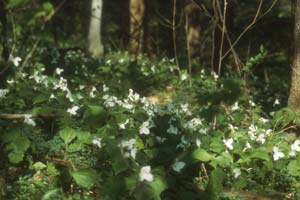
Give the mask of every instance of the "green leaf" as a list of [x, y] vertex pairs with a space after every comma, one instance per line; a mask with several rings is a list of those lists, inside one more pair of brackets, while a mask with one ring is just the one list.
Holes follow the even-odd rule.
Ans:
[[72, 171], [71, 170], [71, 174], [75, 181], [78, 185], [84, 188], [88, 188], [93, 187], [97, 180], [97, 174], [95, 170], [91, 169], [80, 169], [82, 170]]
[[21, 162], [22, 161], [23, 161], [24, 156], [24, 152], [12, 152], [8, 154], [9, 161], [14, 164], [17, 164]]
[[291, 161], [288, 165], [287, 168], [289, 175], [294, 176], [300, 176], [300, 166], [298, 161], [296, 160]]
[[89, 126], [94, 128], [101, 127], [105, 124], [107, 118], [107, 114], [105, 109], [103, 107], [99, 106], [95, 106], [89, 105], [85, 111], [83, 117], [83, 122], [87, 124]]
[[35, 169], [36, 170], [41, 170], [47, 167], [44, 163], [40, 162], [37, 162], [33, 164], [33, 166]]
[[61, 191], [58, 189], [52, 189], [54, 190], [50, 190], [45, 193], [41, 199], [41, 200], [45, 200], [52, 199], [50, 198]]
[[69, 153], [72, 153], [80, 151], [82, 148], [82, 143], [76, 142], [75, 143], [71, 143], [73, 144], [68, 145], [67, 150]]
[[254, 152], [253, 151], [249, 157], [250, 158], [256, 158], [261, 159], [266, 161], [270, 161], [270, 160], [267, 149], [263, 147], [256, 149]]
[[213, 170], [209, 178], [209, 181], [206, 188], [205, 192], [206, 194], [206, 198], [203, 199], [214, 200], [215, 200], [219, 199], [220, 195], [223, 191], [223, 181], [225, 176], [226, 178], [226, 174], [220, 169], [217, 169]]
[[205, 162], [210, 161], [214, 159], [214, 156], [210, 154], [206, 151], [203, 149], [198, 149], [194, 151], [193, 154], [193, 158], [197, 160]]
[[168, 188], [168, 186], [166, 182], [160, 177], [155, 177], [153, 181], [149, 183], [152, 188], [153, 192], [153, 196], [155, 200], [161, 200], [160, 195], [164, 190]]
[[9, 0], [8, 4], [6, 6], [7, 9], [10, 9], [22, 6], [29, 2], [29, 0]]
[[75, 130], [71, 128], [66, 128], [62, 130], [59, 133], [59, 134], [61, 138], [64, 142], [67, 145], [73, 141], [71, 140], [74, 140], [77, 136], [77, 134]]

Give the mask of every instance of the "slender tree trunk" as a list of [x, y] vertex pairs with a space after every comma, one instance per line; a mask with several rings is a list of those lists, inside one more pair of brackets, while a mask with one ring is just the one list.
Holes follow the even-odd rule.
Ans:
[[300, 0], [292, 0], [292, 6], [294, 11], [293, 16], [294, 14], [294, 21], [293, 42], [293, 49], [292, 60], [291, 77], [291, 81], [290, 92], [288, 102], [288, 106], [293, 109], [295, 110], [300, 108]]
[[104, 51], [104, 50], [101, 38], [101, 29], [102, 15], [102, 11], [103, 1], [101, 0], [92, 0], [90, 26], [89, 25], [88, 42], [88, 49], [91, 54], [95, 57], [100, 57], [103, 55]]
[[5, 6], [5, 2], [4, 0], [0, 0], [0, 18], [2, 30], [1, 31], [1, 38], [2, 50], [2, 54], [1, 56], [4, 62], [7, 62], [9, 58], [9, 53], [7, 41], [7, 19]]
[[137, 55], [143, 53], [144, 48], [143, 43], [144, 45], [144, 28], [145, 8], [145, 0], [130, 0], [130, 36], [129, 49], [129, 53]]
[[185, 7], [186, 23], [187, 44], [188, 52], [189, 52], [189, 56], [192, 60], [201, 58], [200, 57], [200, 52], [201, 46], [200, 42], [201, 38], [201, 23], [200, 19], [201, 11], [200, 7], [195, 3], [189, 0], [185, 3], [187, 3]]

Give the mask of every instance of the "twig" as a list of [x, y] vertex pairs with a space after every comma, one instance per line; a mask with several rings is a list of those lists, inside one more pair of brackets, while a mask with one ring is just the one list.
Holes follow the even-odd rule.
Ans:
[[224, 59], [232, 49], [232, 48], [236, 46], [236, 45], [240, 40], [246, 33], [247, 31], [248, 33], [248, 30], [252, 28], [252, 27], [257, 21], [259, 14], [260, 14], [263, 3], [263, 0], [260, 0], [260, 2], [256, 13], [252, 21], [242, 32], [234, 42], [231, 46], [229, 50], [222, 56], [222, 59]]
[[59, 165], [70, 168], [74, 169], [79, 168], [86, 168], [90, 166], [83, 164], [76, 164], [76, 167], [72, 161], [65, 160], [58, 158], [50, 157], [46, 157], [46, 160], [52, 161]]
[[224, 0], [223, 16], [222, 14], [219, 1], [217, 1], [218, 7], [219, 12], [223, 23], [222, 24], [222, 31], [221, 40], [219, 56], [218, 71], [219, 76], [221, 72], [222, 60], [223, 49], [224, 43], [224, 39], [226, 28], [226, 20], [227, 4], [227, 0]]

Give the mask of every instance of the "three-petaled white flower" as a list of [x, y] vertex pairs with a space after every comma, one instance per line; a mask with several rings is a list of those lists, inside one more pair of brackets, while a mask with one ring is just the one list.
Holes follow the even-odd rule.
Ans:
[[56, 72], [59, 76], [64, 70], [65, 69], [57, 68], [56, 68]]
[[234, 168], [233, 170], [234, 178], [238, 178], [241, 174], [241, 172], [240, 168]]
[[23, 60], [19, 57], [16, 57], [10, 56], [10, 59], [16, 67], [18, 67], [20, 62]]
[[232, 150], [233, 150], [233, 145], [232, 145], [234, 141], [233, 138], [231, 138], [227, 140], [223, 139], [223, 142], [227, 149]]
[[67, 112], [71, 115], [76, 115], [78, 110], [79, 110], [79, 107], [77, 106], [73, 106], [73, 107], [68, 109]]
[[32, 126], [36, 126], [36, 124], [34, 120], [32, 119], [32, 115], [28, 114], [27, 113], [24, 117], [24, 123], [25, 123]]
[[9, 92], [9, 90], [7, 89], [0, 89], [0, 98], [2, 98], [6, 96], [6, 94], [10, 93]]
[[101, 142], [102, 138], [95, 138], [92, 140], [92, 144], [98, 147], [99, 148], [101, 148], [102, 147]]
[[233, 106], [231, 108], [232, 111], [235, 111], [239, 109], [240, 108], [238, 104], [238, 102], [235, 102]]
[[149, 131], [150, 125], [149, 121], [145, 121], [140, 127], [139, 132], [141, 134], [145, 134], [146, 135], [150, 134], [150, 129]]
[[125, 129], [127, 124], [129, 123], [129, 119], [127, 119], [124, 123], [120, 123], [119, 126], [120, 129]]
[[295, 140], [295, 141], [291, 146], [291, 151], [289, 153], [290, 156], [295, 156], [296, 154], [294, 153], [299, 152], [300, 152], [300, 140]]
[[284, 157], [284, 153], [277, 147], [275, 147], [277, 146], [273, 147], [273, 157], [274, 161], [280, 160], [279, 159]]
[[139, 175], [139, 179], [140, 181], [144, 181], [145, 180], [149, 182], [153, 181], [153, 175], [151, 173], [151, 167], [149, 166], [145, 166], [141, 168]]

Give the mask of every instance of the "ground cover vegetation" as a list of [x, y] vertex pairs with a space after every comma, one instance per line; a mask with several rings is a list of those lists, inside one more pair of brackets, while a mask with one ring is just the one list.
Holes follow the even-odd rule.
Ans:
[[300, 13], [300, 1], [226, 1], [120, 1], [56, 1], [0, 0], [1, 39], [0, 88], [0, 199], [18, 199], [22, 200], [45, 199], [135, 199], [139, 200], [166, 199], [236, 200], [241, 199], [300, 199], [300, 175], [299, 102], [300, 94], [298, 86], [300, 61], [298, 49], [300, 45], [297, 17]]

